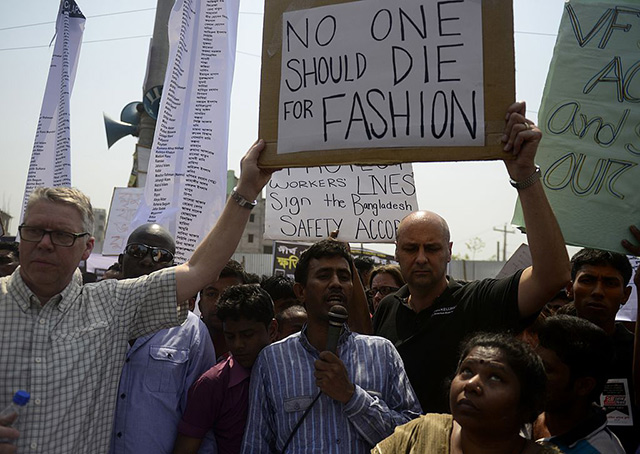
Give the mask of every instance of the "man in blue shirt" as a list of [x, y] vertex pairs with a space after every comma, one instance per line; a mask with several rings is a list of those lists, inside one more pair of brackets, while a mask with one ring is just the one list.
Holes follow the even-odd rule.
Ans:
[[[131, 340], [120, 380], [110, 451], [111, 454], [158, 454], [171, 452], [177, 431], [177, 426], [186, 406], [188, 389], [195, 380], [215, 363], [215, 352], [206, 326], [195, 314], [189, 312], [186, 320], [182, 325], [167, 329], [163, 329], [153, 334]], [[166, 229], [156, 224], [144, 224], [132, 232], [123, 253], [119, 258], [124, 278], [136, 278], [173, 265], [173, 255], [175, 251], [175, 241]]]
[[296, 283], [294, 289], [298, 297], [306, 306], [308, 322], [303, 331], [264, 348], [253, 367], [251, 376], [249, 418], [243, 441], [242, 454], [291, 453], [307, 453], [311, 452], [357, 454], [369, 453], [375, 444], [391, 434], [396, 426], [418, 416], [421, 409], [403, 368], [402, 361], [392, 344], [386, 339], [352, 333], [344, 324], [335, 354], [327, 350], [329, 310], [335, 305], [351, 308], [353, 293], [353, 274], [350, 255], [345, 244], [334, 240], [324, 240], [315, 244], [302, 254], [295, 273]]

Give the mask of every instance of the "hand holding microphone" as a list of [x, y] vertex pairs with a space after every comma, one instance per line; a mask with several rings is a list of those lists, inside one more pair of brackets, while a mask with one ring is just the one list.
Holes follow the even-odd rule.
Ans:
[[319, 354], [319, 359], [315, 361], [315, 370], [314, 374], [318, 388], [325, 394], [333, 399], [346, 404], [351, 398], [356, 388], [349, 379], [348, 374], [343, 362], [336, 356], [337, 346], [343, 328], [343, 324], [347, 321], [348, 315], [346, 308], [340, 305], [334, 305], [329, 312], [329, 325], [327, 339], [327, 349]]
[[329, 325], [327, 339], [327, 345], [326, 350], [331, 352], [337, 355], [337, 347], [340, 336], [342, 332], [343, 326], [348, 320], [348, 314], [347, 310], [344, 306], [336, 304], [337, 305], [332, 306], [328, 313], [329, 321]]

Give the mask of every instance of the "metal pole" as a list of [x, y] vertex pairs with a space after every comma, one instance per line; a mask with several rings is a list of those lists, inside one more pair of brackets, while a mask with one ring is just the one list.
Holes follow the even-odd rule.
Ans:
[[[167, 66], [169, 49], [168, 34], [168, 22], [171, 10], [175, 0], [157, 0], [156, 12], [153, 35], [149, 50], [147, 72], [143, 86], [143, 96], [150, 88], [163, 85]], [[139, 126], [139, 134], [137, 151], [138, 153], [138, 158], [134, 163], [134, 172], [137, 172], [136, 187], [144, 186], [144, 182], [146, 179], [147, 167], [138, 165], [140, 162], [148, 164], [150, 151], [152, 147], [155, 130], [156, 121], [144, 111], [141, 114]]]

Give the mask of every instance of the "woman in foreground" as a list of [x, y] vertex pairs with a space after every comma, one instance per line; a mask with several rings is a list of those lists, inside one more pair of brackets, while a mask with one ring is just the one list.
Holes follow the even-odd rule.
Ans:
[[546, 376], [541, 360], [526, 344], [507, 335], [479, 334], [464, 343], [457, 370], [450, 387], [450, 403], [451, 415], [441, 414], [428, 414], [396, 428], [393, 434], [374, 447], [372, 454], [423, 454], [474, 454], [478, 453], [505, 454], [543, 454], [560, 453], [554, 447], [539, 445], [520, 436], [520, 428], [534, 420], [540, 412], [544, 399]]

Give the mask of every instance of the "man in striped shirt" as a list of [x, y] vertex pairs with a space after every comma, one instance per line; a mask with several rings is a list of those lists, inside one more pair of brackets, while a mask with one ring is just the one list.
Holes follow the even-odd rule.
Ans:
[[295, 272], [296, 283], [294, 289], [298, 297], [304, 302], [308, 315], [308, 322], [303, 331], [265, 348], [260, 354], [253, 368], [251, 377], [249, 418], [243, 442], [243, 454], [286, 453], [368, 453], [375, 444], [392, 433], [395, 427], [419, 415], [421, 408], [405, 373], [400, 357], [391, 343], [385, 339], [352, 333], [345, 325], [338, 341], [337, 354], [326, 351], [328, 335], [328, 312], [333, 305], [339, 304], [349, 308], [353, 292], [353, 275], [350, 255], [345, 244], [334, 240], [322, 240], [303, 253]]

